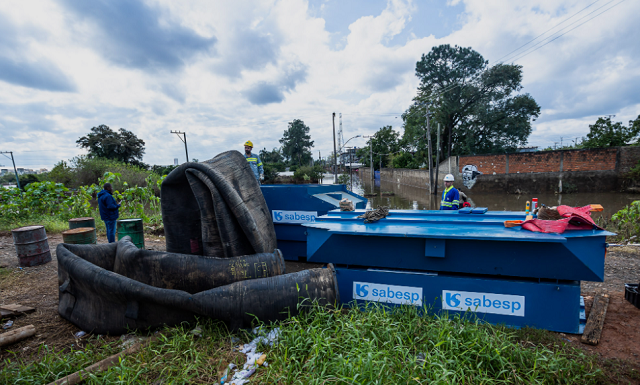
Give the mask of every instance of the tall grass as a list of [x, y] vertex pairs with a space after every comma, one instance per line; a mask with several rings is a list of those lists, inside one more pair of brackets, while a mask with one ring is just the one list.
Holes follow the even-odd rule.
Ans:
[[320, 308], [293, 318], [282, 328], [280, 342], [269, 354], [270, 365], [261, 378], [262, 383], [313, 384], [339, 383], [344, 384], [397, 384], [401, 383], [432, 384], [583, 384], [594, 383], [602, 376], [594, 359], [577, 350], [570, 352], [550, 349], [543, 345], [522, 345], [513, 330], [474, 322], [455, 317], [449, 319], [432, 316], [421, 316], [415, 307], [405, 307], [391, 311], [372, 305], [364, 311], [352, 310], [341, 312]]
[[[373, 306], [363, 311], [356, 309], [332, 310], [316, 306], [310, 311], [263, 328], [268, 332], [273, 327], [280, 327], [280, 339], [274, 347], [260, 346], [260, 350], [267, 353], [268, 367], [259, 367], [250, 383], [263, 384], [546, 384], [579, 384], [608, 383], [594, 358], [586, 355], [579, 349], [546, 342], [559, 340], [552, 337], [544, 343], [528, 341], [535, 334], [473, 322], [456, 317], [450, 319], [419, 315], [417, 309], [410, 307], [389, 311], [385, 308]], [[166, 330], [159, 340], [135, 354], [125, 357], [115, 366], [104, 372], [93, 375], [85, 382], [90, 384], [111, 383], [129, 384], [182, 383], [209, 384], [219, 382], [220, 374], [230, 362], [243, 366], [246, 357], [233, 349], [230, 334], [222, 324], [212, 321], [201, 322], [202, 338], [189, 332], [194, 326], [184, 325]], [[112, 353], [117, 345], [98, 345], [83, 354], [73, 350], [58, 355], [51, 351], [39, 363], [6, 362], [0, 372], [0, 383], [21, 384], [44, 382], [75, 371]], [[255, 337], [252, 333], [242, 330], [233, 334], [243, 343]], [[553, 333], [539, 332], [548, 337]], [[93, 357], [86, 360], [77, 357]]]

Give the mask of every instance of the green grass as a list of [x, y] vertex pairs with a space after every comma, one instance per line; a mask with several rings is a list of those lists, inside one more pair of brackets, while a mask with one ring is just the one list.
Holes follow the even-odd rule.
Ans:
[[[600, 368], [597, 358], [562, 342], [554, 333], [532, 329], [515, 330], [457, 318], [449, 319], [420, 315], [414, 307], [401, 308], [393, 312], [374, 306], [364, 311], [353, 309], [333, 310], [316, 307], [311, 311], [264, 328], [281, 327], [279, 343], [273, 347], [261, 346], [261, 350], [267, 353], [268, 367], [259, 367], [250, 383], [309, 384], [548, 384], [590, 384], [611, 383]], [[246, 357], [232, 349], [231, 335], [222, 324], [210, 320], [199, 323], [203, 330], [201, 338], [189, 333], [195, 325], [185, 325], [165, 330], [168, 334], [146, 348], [125, 358], [117, 365], [88, 379], [86, 383], [152, 384], [162, 379], [164, 384], [200, 383], [209, 384], [219, 382], [219, 373], [231, 362], [243, 366]], [[63, 375], [72, 373], [121, 349], [117, 343], [105, 344], [95, 340], [84, 350], [68, 350], [63, 353], [48, 351], [40, 361], [30, 363], [17, 361], [0, 363], [0, 383], [21, 384], [47, 382]], [[252, 333], [242, 330], [233, 334], [245, 343], [255, 337]]]
[[12, 221], [0, 220], [0, 231], [10, 231], [21, 227], [35, 225], [44, 225], [47, 233], [59, 233], [69, 228], [68, 221], [55, 216], [50, 216], [42, 215], [24, 219], [19, 219]]

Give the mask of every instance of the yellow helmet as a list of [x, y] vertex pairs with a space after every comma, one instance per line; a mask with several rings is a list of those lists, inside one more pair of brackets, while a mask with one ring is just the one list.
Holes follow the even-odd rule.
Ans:
[[248, 146], [253, 148], [253, 143], [250, 141], [246, 141], [244, 144], [244, 146]]

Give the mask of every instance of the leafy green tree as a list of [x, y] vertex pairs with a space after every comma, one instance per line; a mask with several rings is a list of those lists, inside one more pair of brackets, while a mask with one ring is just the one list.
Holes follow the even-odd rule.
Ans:
[[279, 141], [282, 145], [282, 153], [287, 162], [291, 164], [306, 165], [311, 161], [312, 155], [310, 150], [313, 146], [314, 141], [312, 141], [309, 134], [310, 128], [304, 124], [302, 120], [296, 119], [288, 123], [288, 129], [284, 131], [283, 137]]
[[418, 92], [413, 104], [403, 115], [405, 130], [402, 143], [406, 149], [412, 151], [417, 160], [426, 162], [426, 114], [430, 113], [431, 135], [435, 156], [437, 126], [439, 122], [442, 128], [440, 154], [440, 161], [451, 155], [490, 153], [501, 153], [515, 150], [519, 146], [525, 144], [531, 132], [531, 121], [540, 115], [540, 107], [530, 95], [517, 93], [522, 90], [522, 66], [510, 64], [500, 64], [490, 67], [481, 54], [470, 48], [446, 45], [436, 46], [416, 64], [416, 75], [420, 80]]
[[137, 137], [134, 133], [121, 127], [117, 133], [104, 124], [100, 126], [91, 128], [91, 132], [87, 135], [80, 138], [76, 141], [79, 147], [87, 149], [89, 157], [94, 158], [106, 158], [140, 166], [148, 166], [141, 162], [145, 151], [145, 142]]
[[393, 130], [392, 126], [386, 126], [379, 129], [367, 142], [367, 146], [359, 149], [358, 148], [357, 155], [365, 165], [366, 167], [370, 167], [371, 150], [372, 148], [373, 156], [374, 169], [380, 169], [380, 160], [382, 163], [382, 167], [387, 167], [389, 164], [390, 155], [399, 152], [399, 140], [400, 134]]
[[624, 146], [630, 144], [640, 144], [638, 137], [640, 134], [640, 115], [634, 120], [629, 120], [629, 127], [625, 127], [622, 122], [612, 122], [610, 117], [599, 117], [595, 124], [589, 126], [590, 130], [582, 144], [583, 148], [598, 148], [618, 146]]
[[264, 147], [259, 153], [260, 158], [263, 163], [267, 163], [272, 164], [281, 163], [285, 162], [282, 154], [279, 148], [278, 149], [277, 147], [272, 149], [272, 151], [268, 151]]

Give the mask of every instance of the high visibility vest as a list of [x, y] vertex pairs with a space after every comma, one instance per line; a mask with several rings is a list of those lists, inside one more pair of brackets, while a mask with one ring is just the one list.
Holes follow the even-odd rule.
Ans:
[[459, 210], [459, 201], [460, 197], [459, 195], [459, 191], [452, 186], [448, 187], [450, 188], [444, 190], [442, 194], [442, 198], [441, 203], [440, 210]]
[[244, 154], [246, 159], [249, 163], [252, 170], [257, 180], [260, 181], [260, 174], [263, 174], [264, 172], [263, 168], [263, 164], [260, 159], [259, 156], [252, 153], [248, 156], [246, 153]]

